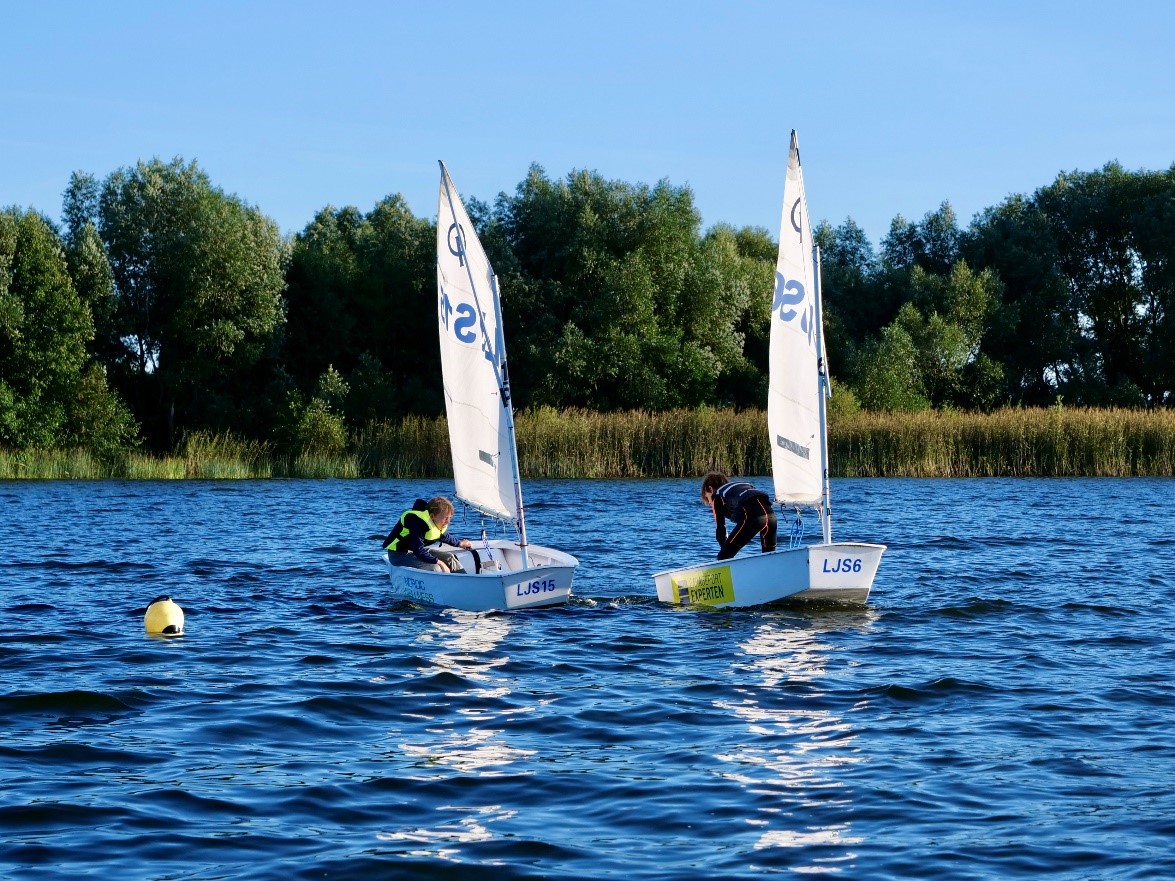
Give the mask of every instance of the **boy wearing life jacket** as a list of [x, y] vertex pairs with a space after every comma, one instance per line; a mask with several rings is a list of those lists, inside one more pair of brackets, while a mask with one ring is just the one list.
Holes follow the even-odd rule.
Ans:
[[[763, 552], [775, 551], [777, 542], [777, 519], [768, 495], [746, 482], [731, 482], [727, 476], [718, 472], [710, 472], [702, 479], [701, 500], [711, 507], [716, 525], [716, 537], [720, 547], [717, 560], [733, 558], [755, 535], [759, 535]], [[728, 536], [726, 525], [728, 518], [736, 525]]]
[[427, 501], [418, 498], [411, 509], [405, 511], [383, 542], [391, 564], [423, 569], [430, 569], [446, 573], [465, 571], [456, 557], [449, 552], [438, 550], [434, 546], [442, 543], [468, 549], [473, 545], [468, 539], [459, 539], [452, 536], [446, 531], [454, 512], [453, 504], [444, 497], [437, 497]]

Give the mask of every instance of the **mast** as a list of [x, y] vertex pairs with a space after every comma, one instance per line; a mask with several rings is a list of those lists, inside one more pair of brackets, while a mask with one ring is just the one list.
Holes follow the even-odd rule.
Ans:
[[[488, 358], [495, 373], [495, 379], [498, 385], [501, 405], [504, 410], [509, 440], [508, 448], [517, 514], [515, 523], [518, 530], [524, 569], [530, 566], [516, 444], [513, 410], [505, 354], [505, 349], [499, 293], [497, 287], [497, 277], [491, 267], [491, 288], [497, 334], [491, 352], [493, 358]], [[469, 259], [463, 261], [475, 305], [483, 343], [487, 348], [491, 345]], [[458, 216], [453, 203], [453, 195], [450, 178], [442, 160], [438, 160], [451, 215], [454, 219]], [[457, 223], [457, 235], [461, 251], [466, 252], [464, 232]]]
[[[523, 568], [530, 568], [519, 465], [516, 447], [515, 429], [507, 363], [503, 356], [500, 366], [499, 376], [501, 400], [505, 413], [509, 438], [509, 451], [517, 514], [516, 524], [518, 529]], [[495, 272], [491, 280], [494, 295], [495, 321], [497, 332], [497, 351], [504, 356], [505, 348], [499, 292], [497, 288], [497, 277]]]
[[827, 415], [827, 399], [830, 394], [830, 385], [825, 357], [822, 315], [821, 258], [819, 246], [813, 243], [814, 285], [814, 313], [817, 353], [819, 428], [820, 426], [820, 449], [822, 476], [822, 503], [820, 514], [824, 545], [832, 542], [832, 517], [830, 491]]

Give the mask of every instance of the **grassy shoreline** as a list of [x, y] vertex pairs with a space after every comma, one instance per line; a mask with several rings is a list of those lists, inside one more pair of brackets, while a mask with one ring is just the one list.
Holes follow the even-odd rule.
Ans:
[[[948, 412], [834, 414], [829, 425], [832, 477], [1175, 476], [1175, 410], [1007, 409], [988, 414]], [[763, 475], [771, 471], [764, 412], [711, 409], [609, 413], [545, 408], [519, 413], [516, 420], [520, 467], [524, 478], [627, 478], [694, 477], [716, 468], [735, 475]], [[280, 455], [269, 444], [221, 435], [193, 434], [171, 455], [153, 456], [132, 450], [102, 458], [82, 450], [0, 450], [0, 479], [255, 479], [278, 478], [441, 478], [451, 476], [446, 419], [411, 417], [397, 422], [372, 423], [353, 436], [349, 450]]]

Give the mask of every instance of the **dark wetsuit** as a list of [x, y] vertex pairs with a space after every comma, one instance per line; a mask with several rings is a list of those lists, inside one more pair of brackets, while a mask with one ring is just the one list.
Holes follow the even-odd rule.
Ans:
[[[763, 552], [775, 551], [777, 541], [777, 520], [768, 495], [747, 483], [731, 482], [722, 485], [713, 492], [712, 503], [716, 526], [716, 537], [720, 545], [718, 560], [733, 558], [757, 533], [760, 537]], [[726, 526], [727, 518], [736, 524], [728, 536]]]

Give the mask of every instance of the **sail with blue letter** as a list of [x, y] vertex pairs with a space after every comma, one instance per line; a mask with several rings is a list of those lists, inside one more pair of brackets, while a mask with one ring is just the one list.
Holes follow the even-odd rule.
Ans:
[[769, 349], [770, 373], [768, 400], [768, 420], [776, 501], [789, 504], [818, 506], [822, 499], [822, 480], [824, 471], [820, 400], [823, 389], [818, 372], [818, 351], [822, 351], [822, 335], [816, 303], [816, 267], [797, 137], [792, 131], [783, 203], [772, 312]]
[[457, 498], [470, 507], [497, 519], [518, 521], [521, 506], [506, 361], [497, 278], [447, 170], [442, 163], [437, 226], [437, 302], [444, 394]]

